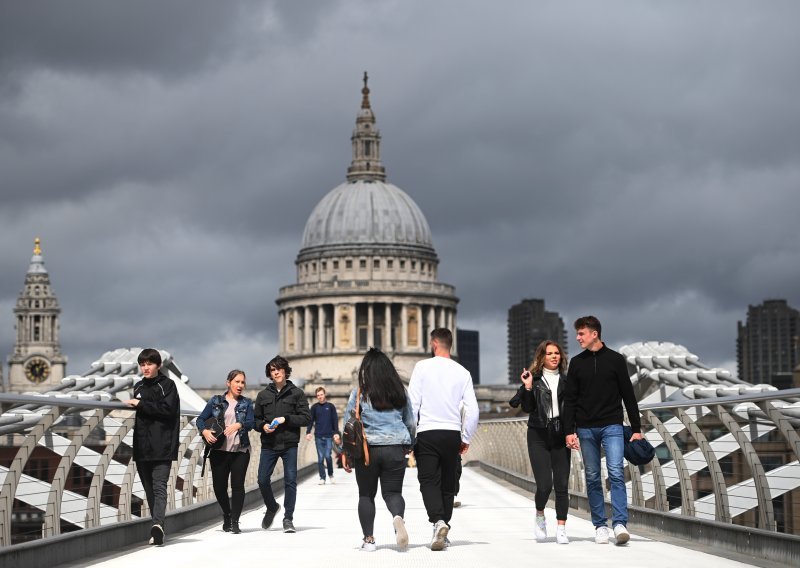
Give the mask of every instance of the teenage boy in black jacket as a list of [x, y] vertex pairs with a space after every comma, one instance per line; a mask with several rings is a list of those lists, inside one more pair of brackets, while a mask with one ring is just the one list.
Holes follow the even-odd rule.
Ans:
[[133, 434], [133, 458], [146, 495], [148, 506], [152, 515], [153, 524], [149, 544], [162, 545], [164, 541], [167, 497], [167, 485], [172, 464], [178, 457], [180, 421], [180, 402], [177, 387], [173, 381], [160, 372], [162, 361], [159, 351], [149, 348], [143, 350], [138, 357], [138, 362], [143, 379], [134, 385], [134, 398], [124, 402], [136, 410]]
[[288, 380], [291, 374], [291, 368], [285, 358], [277, 356], [266, 364], [266, 375], [274, 381], [257, 395], [254, 410], [257, 430], [261, 432], [261, 442], [262, 446], [258, 474], [258, 484], [267, 509], [262, 522], [262, 529], [269, 529], [280, 507], [273, 495], [270, 479], [279, 458], [282, 460], [284, 473], [284, 509], [283, 530], [287, 533], [294, 533], [293, 516], [296, 499], [297, 475], [297, 454], [301, 428], [307, 425], [310, 419], [309, 407], [304, 391]]
[[609, 540], [600, 469], [601, 447], [605, 450], [608, 475], [611, 487], [612, 524], [616, 545], [626, 544], [630, 537], [626, 527], [628, 516], [623, 460], [624, 451], [622, 402], [625, 406], [633, 433], [631, 440], [641, 439], [639, 409], [624, 357], [619, 353], [608, 348], [601, 340], [601, 324], [595, 316], [586, 316], [575, 320], [576, 339], [584, 351], [571, 359], [568, 370], [564, 404], [564, 424], [567, 447], [581, 450], [584, 464], [586, 484], [593, 525], [596, 529], [595, 543], [606, 544]]

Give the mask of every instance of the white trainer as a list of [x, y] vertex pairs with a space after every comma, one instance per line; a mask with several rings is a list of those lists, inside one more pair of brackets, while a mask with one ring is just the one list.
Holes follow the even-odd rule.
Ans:
[[534, 530], [535, 537], [537, 541], [541, 542], [547, 539], [547, 530], [545, 516], [543, 515], [536, 515]]
[[394, 516], [393, 523], [398, 549], [402, 550], [406, 550], [408, 546], [409, 539], [408, 534], [403, 518], [399, 516]]
[[609, 531], [608, 527], [604, 526], [596, 527], [596, 531], [595, 542], [598, 544], [608, 544], [609, 540]]
[[326, 484], [326, 480], [322, 478], [318, 481], [318, 485], [324, 485]]
[[621, 524], [617, 524], [613, 529], [616, 543], [616, 545], [623, 545], [627, 544], [630, 539], [630, 535], [625, 526]]
[[364, 539], [360, 547], [360, 551], [367, 552], [372, 552], [376, 551], [376, 545], [374, 539], [368, 540]]
[[443, 520], [439, 520], [434, 524], [433, 531], [433, 535], [430, 547], [431, 551], [440, 551], [446, 549], [446, 542], [449, 530], [448, 525]]
[[559, 544], [569, 544], [569, 540], [566, 533], [565, 525], [558, 525], [556, 535], [556, 542]]
[[330, 484], [332, 484], [332, 485], [336, 483], [333, 477], [329, 477], [328, 479]]

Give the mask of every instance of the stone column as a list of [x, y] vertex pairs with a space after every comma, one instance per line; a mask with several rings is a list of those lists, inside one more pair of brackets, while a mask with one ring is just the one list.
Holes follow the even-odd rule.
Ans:
[[423, 343], [423, 306], [420, 304], [417, 308], [417, 345], [419, 350], [424, 351], [425, 347]]
[[303, 349], [303, 353], [311, 353], [313, 345], [312, 331], [313, 332], [311, 306], [305, 306], [304, 311], [304, 317], [303, 324], [304, 328]]
[[367, 339], [367, 347], [379, 347], [374, 344], [374, 303], [369, 301], [367, 305], [368, 309]]
[[441, 328], [446, 327], [445, 314], [446, 308], [443, 306], [439, 308], [439, 314], [438, 323], [437, 327]]
[[401, 306], [401, 339], [400, 343], [398, 347], [402, 352], [406, 352], [408, 348], [408, 321], [407, 304], [403, 303]]
[[385, 324], [385, 331], [383, 339], [384, 344], [382, 348], [384, 352], [388, 353], [391, 349], [391, 336], [393, 331], [392, 328], [391, 307], [391, 303], [387, 302], [385, 305], [385, 315], [384, 320]]
[[317, 352], [326, 352], [327, 350], [326, 340], [325, 333], [325, 314], [324, 305], [319, 304], [317, 308], [317, 322], [318, 326], [317, 333]]
[[293, 316], [294, 348], [294, 353], [300, 353], [301, 349], [300, 333], [299, 322], [299, 318], [300, 314], [298, 308], [292, 308], [294, 318]]
[[285, 314], [283, 310], [280, 310], [279, 313], [279, 343], [278, 341], [279, 352], [285, 353], [286, 349], [285, 342]]
[[353, 351], [358, 351], [357, 330], [357, 303], [351, 304], [351, 308], [352, 315], [350, 323], [350, 333], [352, 340], [351, 346]]
[[429, 306], [427, 320], [428, 318], [428, 334], [436, 327], [435, 322], [435, 313], [436, 307], [433, 305]]

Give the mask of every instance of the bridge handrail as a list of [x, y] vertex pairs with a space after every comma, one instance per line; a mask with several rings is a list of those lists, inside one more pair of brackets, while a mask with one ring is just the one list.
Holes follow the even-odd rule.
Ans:
[[[134, 410], [104, 393], [75, 392], [62, 395], [0, 393], [0, 546], [8, 546], [24, 539], [55, 536], [66, 530], [88, 528], [149, 515], [146, 502], [130, 452]], [[173, 464], [168, 485], [168, 510], [215, 500], [209, 466], [200, 476], [204, 444], [193, 422], [199, 414], [198, 410], [182, 408], [179, 459]], [[12, 523], [21, 521], [15, 518], [15, 502], [24, 504], [26, 516], [42, 516], [41, 531], [12, 539]], [[251, 455], [245, 481], [247, 488], [257, 485], [258, 455], [260, 451], [260, 433], [250, 431]], [[298, 455], [298, 468], [316, 462], [315, 446], [301, 437]], [[276, 466], [275, 476], [282, 476], [282, 463]]]
[[[772, 500], [785, 495], [793, 499], [794, 507], [800, 502], [800, 436], [798, 430], [800, 411], [800, 389], [785, 390], [644, 404], [640, 406], [643, 433], [658, 450], [650, 465], [639, 467], [627, 464], [628, 499], [631, 504], [655, 510], [737, 524], [770, 531], [779, 531]], [[528, 477], [533, 477], [526, 444], [527, 416], [482, 420], [465, 459], [485, 462]], [[581, 452], [572, 451], [571, 457], [570, 492], [585, 497], [585, 484]], [[791, 525], [789, 534], [800, 534], [800, 521], [783, 519], [782, 526]], [[605, 498], [610, 501], [605, 482], [606, 471], [603, 467]], [[777, 453], [783, 463], [777, 466], [774, 462]]]

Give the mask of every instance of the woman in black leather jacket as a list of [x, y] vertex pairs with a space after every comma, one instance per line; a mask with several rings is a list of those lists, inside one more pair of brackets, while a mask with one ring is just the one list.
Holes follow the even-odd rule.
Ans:
[[536, 509], [535, 536], [538, 541], [544, 541], [547, 537], [547, 531], [544, 510], [551, 491], [555, 488], [555, 498], [557, 525], [556, 541], [561, 544], [568, 544], [565, 526], [569, 504], [568, 483], [571, 455], [566, 446], [564, 432], [559, 418], [563, 409], [567, 362], [559, 343], [547, 340], [541, 343], [536, 350], [534, 360], [529, 369], [524, 369], [521, 375], [522, 386], [510, 402], [512, 406], [522, 405], [522, 410], [529, 413], [527, 437], [528, 451], [536, 485], [535, 502]]

